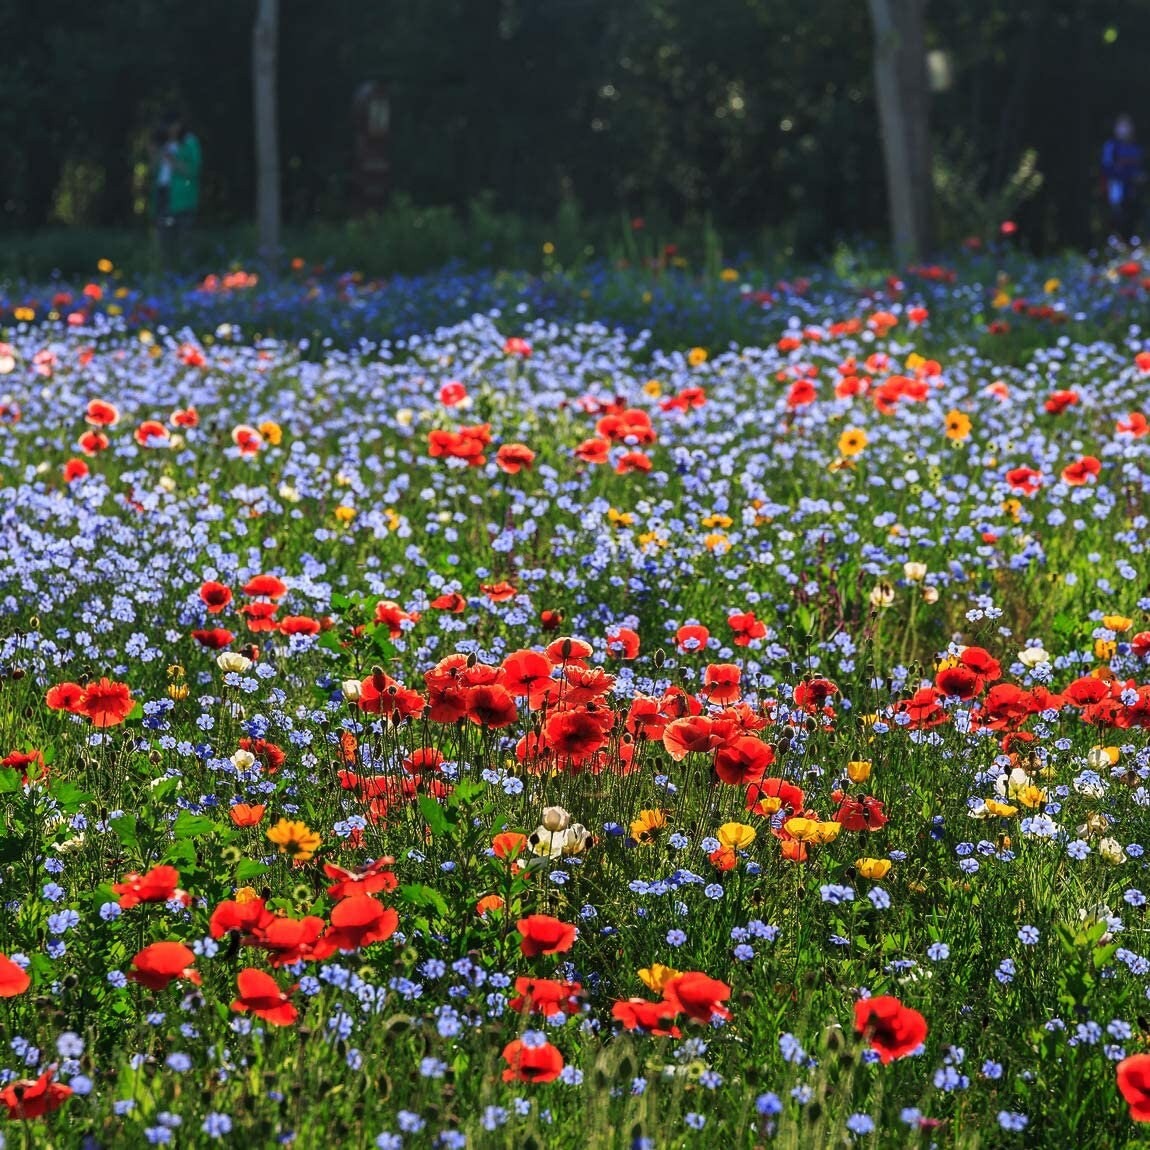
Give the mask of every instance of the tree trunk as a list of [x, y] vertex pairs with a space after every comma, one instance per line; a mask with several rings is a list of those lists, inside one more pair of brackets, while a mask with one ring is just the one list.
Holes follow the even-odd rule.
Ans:
[[280, 249], [281, 201], [277, 105], [277, 63], [279, 0], [257, 0], [257, 14], [253, 31], [253, 92], [257, 187], [257, 211], [260, 259], [269, 273], [274, 274]]
[[925, 41], [925, 0], [868, 0], [874, 32], [874, 70], [893, 244], [896, 258], [903, 262], [920, 260], [930, 245], [931, 162]]

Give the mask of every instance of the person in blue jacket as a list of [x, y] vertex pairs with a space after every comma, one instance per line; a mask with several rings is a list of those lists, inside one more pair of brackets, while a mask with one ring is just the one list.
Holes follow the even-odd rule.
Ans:
[[1128, 240], [1138, 230], [1141, 187], [1145, 179], [1142, 146], [1136, 142], [1133, 119], [1124, 113], [1118, 117], [1115, 123], [1113, 135], [1104, 145], [1102, 155], [1102, 176], [1112, 234], [1123, 240]]

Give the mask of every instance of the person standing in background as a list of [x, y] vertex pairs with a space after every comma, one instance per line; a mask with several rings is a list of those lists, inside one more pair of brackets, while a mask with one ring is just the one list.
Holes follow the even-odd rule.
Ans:
[[1143, 166], [1143, 148], [1135, 141], [1134, 122], [1128, 114], [1122, 114], [1116, 120], [1113, 136], [1104, 145], [1102, 155], [1102, 173], [1111, 233], [1126, 241], [1137, 231], [1141, 186], [1145, 178]]
[[155, 143], [153, 201], [153, 211], [159, 242], [161, 264], [165, 269], [181, 267], [185, 259], [187, 237], [194, 224], [199, 205], [202, 154], [199, 139], [186, 127], [180, 115], [172, 114], [167, 117]]

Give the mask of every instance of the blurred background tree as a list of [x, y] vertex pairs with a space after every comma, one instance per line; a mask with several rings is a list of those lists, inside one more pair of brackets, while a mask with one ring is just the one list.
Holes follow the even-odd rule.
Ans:
[[[875, 93], [874, 40], [868, 6], [851, 0], [628, 0], [326, 0], [280, 0], [278, 74], [283, 213], [288, 226], [347, 219], [353, 211], [351, 98], [366, 79], [386, 82], [391, 98], [390, 168], [393, 192], [419, 205], [492, 210], [551, 220], [562, 202], [586, 220], [641, 216], [653, 227], [709, 217], [727, 230], [770, 231], [781, 245], [802, 253], [825, 251], [842, 237], [887, 234], [887, 200]], [[257, 0], [57, 0], [52, 6], [0, 0], [0, 40], [7, 46], [0, 87], [0, 232], [131, 225], [145, 214], [147, 137], [166, 107], [182, 109], [204, 148], [203, 221], [222, 226], [254, 219], [256, 197], [250, 41]], [[1129, 110], [1150, 137], [1150, 74], [1142, 65], [1143, 46], [1150, 41], [1150, 0], [968, 0], [926, 7], [932, 169], [936, 194], [952, 206], [937, 214], [936, 242], [955, 243], [960, 229], [1010, 207], [1032, 246], [1083, 245], [1097, 237], [1099, 151], [1117, 112]]]

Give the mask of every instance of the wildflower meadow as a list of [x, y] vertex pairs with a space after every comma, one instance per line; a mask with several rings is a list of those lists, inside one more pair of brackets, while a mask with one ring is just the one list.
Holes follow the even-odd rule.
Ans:
[[1135, 1147], [1150, 1121], [1150, 947], [1145, 846], [1150, 840], [1150, 339], [1143, 330], [1150, 273], [1140, 256], [1041, 262], [993, 245], [950, 264], [879, 275], [840, 262], [779, 280], [747, 267], [693, 270], [667, 252], [647, 271], [598, 265], [526, 275], [451, 272], [388, 282], [297, 266], [274, 285], [242, 271], [145, 288], [104, 263], [89, 282], [9, 290], [0, 304], [0, 1131], [7, 1147], [760, 1147]]

